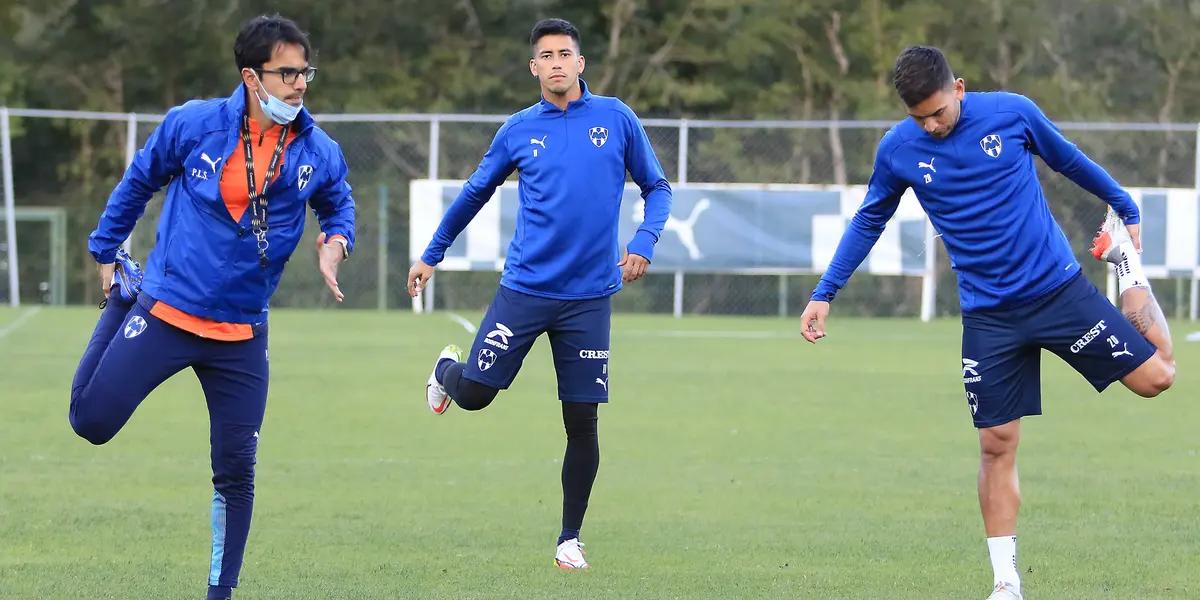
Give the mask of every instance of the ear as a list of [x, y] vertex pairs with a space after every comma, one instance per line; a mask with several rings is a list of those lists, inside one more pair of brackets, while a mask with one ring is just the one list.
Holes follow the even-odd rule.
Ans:
[[585, 66], [586, 61], [584, 55], [579, 55], [578, 60], [578, 74], [582, 74], [584, 72]]
[[964, 79], [960, 78], [956, 78], [954, 84], [954, 88], [956, 99], [961, 101], [964, 97], [965, 93], [965, 83]]
[[537, 78], [536, 62], [536, 58], [531, 58], [529, 62], [529, 66], [530, 72], [533, 77]]
[[259, 82], [255, 72], [249, 68], [243, 68], [240, 72], [243, 83], [250, 92], [255, 92], [259, 86]]

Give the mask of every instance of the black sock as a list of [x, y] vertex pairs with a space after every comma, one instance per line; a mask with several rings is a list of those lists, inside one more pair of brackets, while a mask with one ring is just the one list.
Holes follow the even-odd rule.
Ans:
[[440, 380], [451, 398], [459, 407], [470, 411], [479, 410], [489, 405], [498, 393], [499, 389], [462, 377], [467, 364], [460, 362], [452, 362], [448, 364], [444, 361], [438, 368], [442, 371]]
[[562, 410], [567, 439], [561, 477], [563, 492], [563, 504], [562, 527], [558, 544], [572, 538], [578, 538], [599, 464], [598, 423], [598, 405], [594, 403], [562, 402]]

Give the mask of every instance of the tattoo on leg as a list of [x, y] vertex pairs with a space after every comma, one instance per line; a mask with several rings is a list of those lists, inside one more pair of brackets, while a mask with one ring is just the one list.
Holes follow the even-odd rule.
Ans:
[[1144, 305], [1138, 308], [1126, 310], [1123, 314], [1126, 318], [1140, 334], [1144, 335], [1157, 323], [1164, 320], [1161, 311], [1158, 307], [1152, 296]]

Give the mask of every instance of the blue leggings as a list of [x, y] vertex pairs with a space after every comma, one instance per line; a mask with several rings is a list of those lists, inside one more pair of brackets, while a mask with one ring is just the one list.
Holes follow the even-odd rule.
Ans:
[[154, 301], [143, 294], [137, 303], [122, 303], [115, 293], [103, 311], [79, 365], [72, 386], [69, 419], [75, 433], [96, 445], [104, 444], [114, 437], [154, 388], [179, 371], [191, 366], [201, 384], [210, 414], [210, 438], [214, 491], [212, 502], [213, 541], [209, 585], [236, 587], [251, 519], [254, 491], [254, 470], [259, 431], [265, 411], [268, 382], [267, 338], [265, 325], [257, 329], [253, 339], [240, 342], [222, 342], [202, 338], [165, 323], [148, 313]]

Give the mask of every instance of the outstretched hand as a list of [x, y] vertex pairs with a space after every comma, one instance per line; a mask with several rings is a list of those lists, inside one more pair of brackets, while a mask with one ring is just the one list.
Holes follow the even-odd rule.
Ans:
[[336, 301], [340, 303], [344, 300], [344, 295], [340, 289], [337, 279], [338, 266], [345, 258], [345, 251], [340, 242], [327, 242], [327, 235], [323, 232], [318, 235], [316, 243], [319, 270], [327, 286], [333, 295]]
[[97, 266], [97, 270], [100, 278], [101, 288], [105, 297], [108, 298], [110, 294], [115, 272], [115, 263], [102, 264], [98, 263]]
[[411, 266], [407, 279], [407, 290], [411, 298], [419, 295], [432, 277], [434, 273], [435, 267], [428, 265], [419, 259]]
[[621, 268], [622, 274], [622, 281], [627, 283], [635, 281], [644, 276], [648, 268], [650, 261], [643, 256], [625, 251], [623, 256], [617, 265]]
[[811, 300], [801, 315], [802, 336], [809, 342], [814, 344], [820, 339], [826, 336], [824, 324], [830, 309], [830, 303], [825, 301]]

